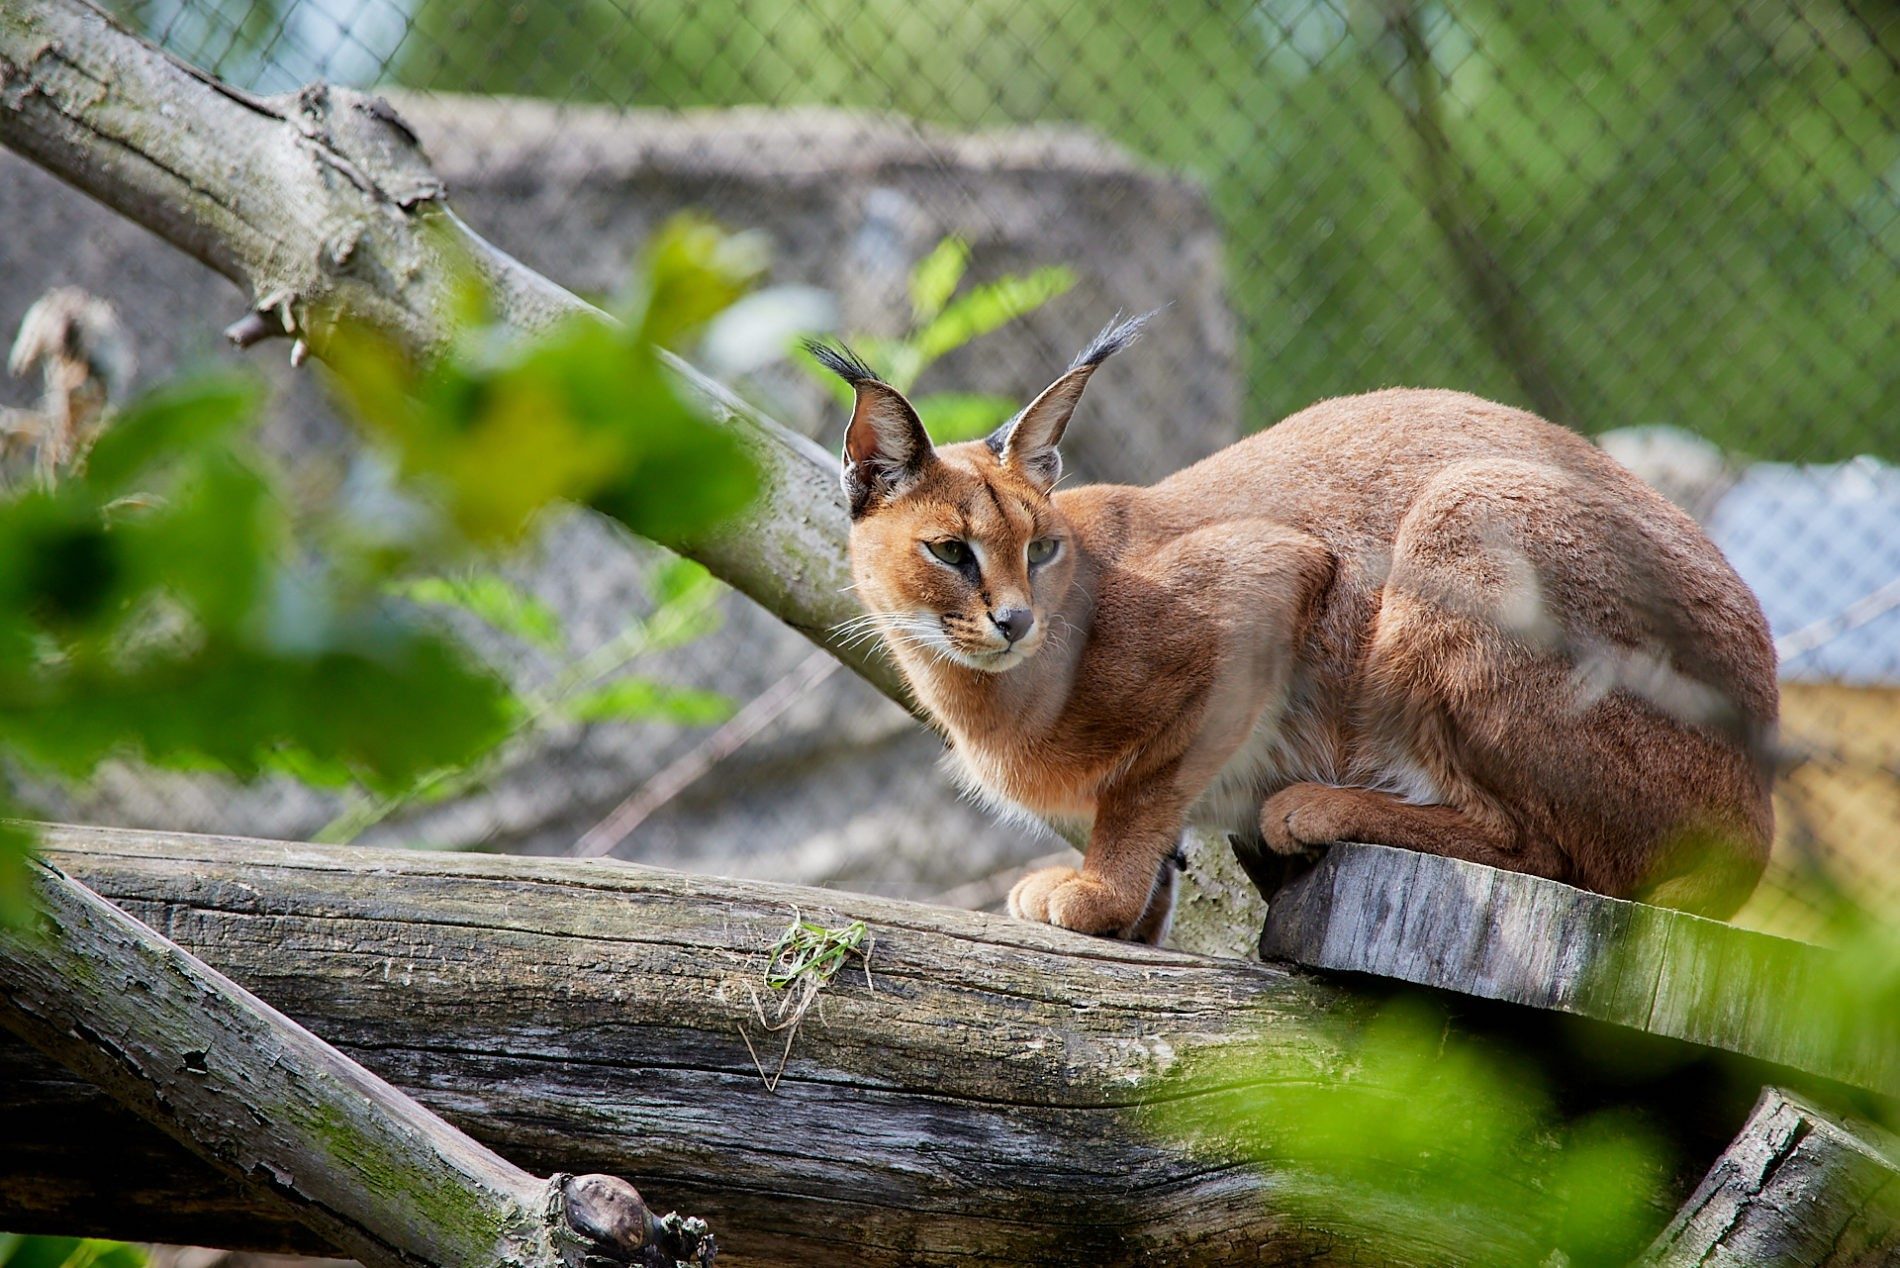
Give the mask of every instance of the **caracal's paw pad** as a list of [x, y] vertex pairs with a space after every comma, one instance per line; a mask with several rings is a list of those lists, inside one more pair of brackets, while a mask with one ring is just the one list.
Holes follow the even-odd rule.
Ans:
[[1144, 912], [1096, 879], [1069, 867], [1051, 867], [1030, 873], [1017, 883], [1009, 895], [1008, 909], [1013, 916], [1099, 936], [1124, 937]]
[[1350, 791], [1318, 783], [1299, 783], [1280, 791], [1266, 801], [1261, 812], [1262, 835], [1268, 849], [1287, 856], [1308, 853], [1316, 847], [1347, 839], [1353, 834], [1349, 818], [1356, 802]]

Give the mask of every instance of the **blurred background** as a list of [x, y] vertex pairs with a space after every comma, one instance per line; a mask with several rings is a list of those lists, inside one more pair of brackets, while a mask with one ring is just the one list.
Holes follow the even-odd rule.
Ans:
[[[263, 94], [322, 79], [385, 92], [417, 131], [467, 222], [534, 267], [585, 295], [611, 292], [654, 226], [689, 209], [751, 234], [769, 259], [767, 289], [717, 324], [696, 358], [784, 422], [835, 448], [845, 415], [825, 387], [784, 354], [794, 325], [917, 356], [917, 390], [971, 425], [1042, 387], [1114, 311], [1168, 306], [1142, 348], [1101, 376], [1071, 435], [1079, 478], [1149, 481], [1317, 399], [1394, 384], [1458, 387], [1528, 408], [1594, 436], [1701, 519], [1763, 600], [1782, 650], [1785, 745], [1776, 865], [1742, 922], [1802, 937], [1819, 930], [1809, 859], [1857, 897], [1900, 917], [1900, 480], [1900, 148], [1900, 7], [1870, 0], [1779, 0], [1725, 5], [1629, 0], [1583, 5], [1335, 0], [1097, 0], [572, 0], [113, 0], [121, 18], [194, 65]], [[547, 853], [604, 852], [649, 863], [979, 905], [997, 903], [1022, 864], [1059, 846], [989, 822], [940, 772], [935, 738], [745, 599], [688, 575], [595, 515], [559, 516], [482, 596], [424, 594], [529, 698], [554, 702], [493, 760], [399, 796], [110, 766], [86, 789], [38, 788], [38, 803], [71, 820], [265, 836]], [[246, 304], [229, 284], [10, 155], [0, 156], [0, 333], [52, 286], [77, 285], [115, 305], [142, 384], [201, 359], [233, 358], [218, 333]], [[362, 470], [316, 379], [260, 348], [278, 385], [266, 446], [300, 488], [349, 493]], [[915, 336], [959, 300], [971, 321], [922, 352]], [[602, 697], [598, 684], [633, 671], [680, 691]], [[0, 384], [0, 406], [30, 408], [43, 386], [32, 374]]]

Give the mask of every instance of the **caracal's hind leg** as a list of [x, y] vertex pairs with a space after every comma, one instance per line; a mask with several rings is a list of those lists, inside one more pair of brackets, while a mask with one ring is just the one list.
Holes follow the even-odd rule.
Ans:
[[1418, 804], [1381, 790], [1300, 782], [1269, 797], [1261, 812], [1261, 834], [1271, 850], [1292, 857], [1330, 843], [1349, 841], [1389, 845], [1560, 879], [1568, 873], [1564, 860], [1548, 843], [1524, 842], [1495, 811], [1470, 812], [1450, 804]]
[[1279, 849], [1341, 839], [1370, 840], [1557, 878], [1616, 896], [1646, 895], [1714, 914], [1727, 914], [1745, 897], [1765, 862], [1772, 823], [1765, 772], [1743, 743], [1686, 707], [1671, 710], [1627, 666], [1653, 663], [1696, 685], [1751, 727], [1773, 727], [1772, 655], [1756, 607], [1714, 549], [1659, 499], [1632, 512], [1623, 494], [1533, 462], [1494, 460], [1454, 465], [1426, 488], [1402, 522], [1356, 696], [1354, 789], [1299, 784], [1268, 799], [1261, 828]]

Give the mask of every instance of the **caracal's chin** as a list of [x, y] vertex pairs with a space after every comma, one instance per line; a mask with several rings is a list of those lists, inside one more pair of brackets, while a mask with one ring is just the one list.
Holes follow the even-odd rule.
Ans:
[[1037, 637], [1031, 646], [1028, 641], [1004, 648], [993, 650], [950, 648], [951, 658], [958, 664], [970, 669], [987, 673], [1001, 673], [1014, 669], [1033, 657], [1042, 646], [1043, 640]]

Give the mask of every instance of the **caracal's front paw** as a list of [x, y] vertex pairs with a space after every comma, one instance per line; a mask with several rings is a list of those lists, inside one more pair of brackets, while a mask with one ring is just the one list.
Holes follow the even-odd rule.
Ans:
[[1300, 783], [1289, 786], [1271, 797], [1263, 805], [1260, 822], [1263, 839], [1269, 849], [1279, 854], [1294, 855], [1309, 853], [1318, 847], [1349, 838], [1352, 834], [1348, 816], [1356, 801], [1348, 790], [1317, 783]]
[[1143, 914], [1141, 906], [1128, 901], [1099, 880], [1070, 867], [1050, 867], [1030, 873], [1017, 883], [1009, 895], [1008, 910], [1014, 916], [1098, 936], [1124, 937]]
[[1053, 866], [1030, 872], [1014, 885], [1008, 896], [1007, 909], [1013, 917], [1051, 924], [1048, 908], [1048, 897], [1057, 887], [1080, 876], [1078, 869], [1066, 866]]

